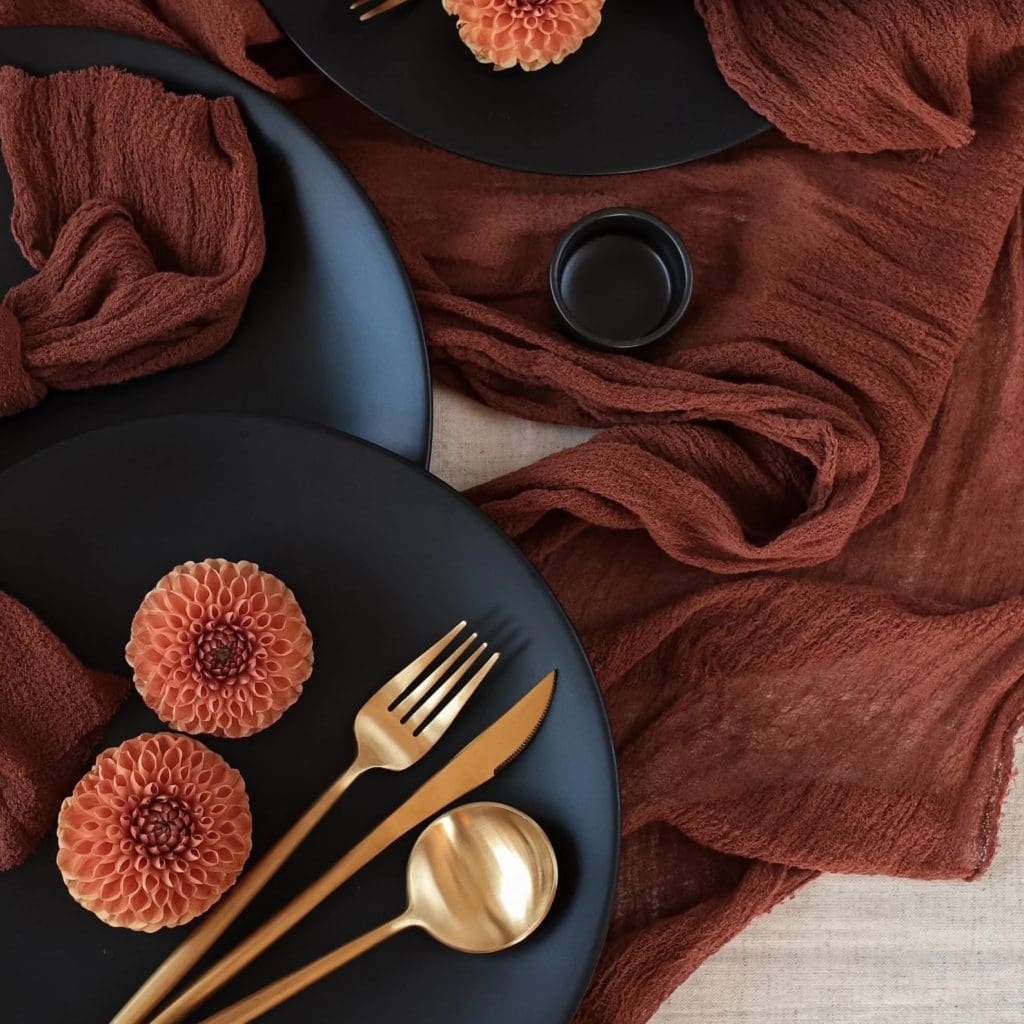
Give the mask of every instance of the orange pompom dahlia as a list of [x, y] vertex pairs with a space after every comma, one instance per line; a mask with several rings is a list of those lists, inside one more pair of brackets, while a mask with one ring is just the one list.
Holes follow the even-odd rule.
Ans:
[[252, 822], [243, 778], [218, 755], [190, 737], [168, 733], [142, 735], [101, 753], [91, 771], [83, 777], [61, 807], [58, 822], [58, 866], [73, 898], [109, 925], [147, 932], [184, 924], [208, 910], [237, 879], [250, 853]]
[[499, 71], [519, 65], [526, 71], [538, 70], [551, 63], [558, 64], [575, 51], [599, 28], [604, 0], [443, 0], [445, 11], [457, 17], [460, 37], [480, 62], [493, 64]]
[[209, 559], [200, 563], [188, 562], [168, 573], [144, 599], [134, 619], [125, 657], [133, 669], [136, 686], [146, 703], [168, 724], [187, 733], [207, 733], [230, 738], [246, 737], [274, 723], [298, 699], [313, 667], [312, 637], [293, 593], [282, 581], [251, 563]]

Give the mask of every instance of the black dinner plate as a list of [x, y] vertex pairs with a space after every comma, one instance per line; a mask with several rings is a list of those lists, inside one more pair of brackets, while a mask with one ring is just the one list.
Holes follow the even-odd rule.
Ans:
[[640, 171], [676, 164], [718, 152], [758, 134], [768, 126], [725, 82], [718, 69], [702, 21], [689, 0], [607, 0], [598, 32], [562, 64], [526, 74], [517, 69], [497, 73], [478, 62], [458, 38], [455, 19], [445, 13], [440, 0], [418, 0], [363, 24], [342, 0], [262, 0], [282, 28], [323, 72], [359, 101], [394, 124], [438, 146], [481, 161], [519, 170], [582, 175]]
[[[328, 151], [278, 103], [226, 71], [182, 51], [131, 36], [80, 28], [29, 27], [0, 30], [0, 64], [11, 64], [39, 74], [107, 64], [157, 78], [175, 92], [236, 97], [257, 157], [267, 239], [267, 256], [233, 340], [209, 360], [122, 385], [76, 393], [50, 394], [36, 409], [0, 422], [0, 465], [83, 430], [136, 417], [166, 413], [220, 411], [262, 413], [300, 418], [359, 435], [426, 466], [430, 450], [431, 408], [429, 372], [417, 308], [403, 267], [384, 227], [362, 189]], [[32, 273], [7, 228], [0, 230], [0, 295]], [[0, 224], [8, 225], [12, 206], [10, 178], [0, 160]]]
[[[541, 578], [503, 534], [446, 484], [378, 447], [311, 425], [260, 417], [193, 415], [156, 418], [94, 431], [41, 452], [0, 473], [0, 588], [32, 607], [88, 664], [124, 673], [123, 649], [134, 609], [160, 575], [179, 562], [215, 555], [256, 561], [292, 586], [314, 633], [315, 668], [301, 698], [276, 725], [248, 740], [203, 739], [243, 773], [250, 794], [255, 826], [253, 858], [259, 856], [350, 761], [354, 713], [378, 686], [463, 617], [504, 656], [445, 739], [422, 763], [402, 773], [377, 772], [361, 778], [218, 945], [222, 952], [301, 890], [554, 666], [559, 672], [554, 703], [536, 739], [510, 767], [465, 799], [501, 800], [530, 814], [548, 831], [559, 859], [561, 879], [554, 909], [539, 931], [521, 946], [489, 957], [451, 951], [416, 931], [398, 937], [266, 1015], [267, 1024], [525, 1024], [567, 1024], [583, 994], [603, 941], [616, 877], [619, 832], [617, 776], [601, 696], [573, 630]], [[146, 935], [107, 927], [68, 896], [54, 862], [56, 842], [50, 837], [26, 864], [0, 876], [0, 1016], [5, 1024], [103, 1024], [187, 933], [187, 927]], [[358, 874], [226, 987], [204, 1009], [209, 1013], [388, 919], [404, 907], [404, 866], [417, 829]], [[133, 692], [107, 732], [107, 745], [163, 726]]]

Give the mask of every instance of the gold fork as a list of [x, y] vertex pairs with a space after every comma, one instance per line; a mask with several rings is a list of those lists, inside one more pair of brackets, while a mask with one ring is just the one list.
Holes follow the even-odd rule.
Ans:
[[488, 647], [482, 642], [459, 665], [455, 665], [477, 639], [476, 632], [460, 643], [435, 666], [431, 667], [468, 625], [464, 620], [388, 681], [361, 707], [354, 722], [357, 750], [352, 764], [333, 782], [292, 827], [246, 874], [146, 981], [120, 1011], [110, 1024], [141, 1024], [244, 909], [359, 775], [375, 767], [394, 771], [405, 770], [422, 758], [441, 738], [498, 660], [498, 652], [493, 653], [461, 688], [459, 684]]
[[[384, 0], [381, 3], [360, 15], [360, 21], [366, 21], [395, 8], [409, 1], [407, 0]], [[372, 0], [355, 0], [350, 6], [350, 10], [356, 10], [374, 1]]]

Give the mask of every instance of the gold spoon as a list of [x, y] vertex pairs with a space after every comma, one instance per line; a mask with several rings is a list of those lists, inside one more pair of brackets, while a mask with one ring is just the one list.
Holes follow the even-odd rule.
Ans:
[[557, 862], [550, 842], [540, 826], [522, 812], [498, 803], [481, 802], [464, 805], [434, 820], [421, 834], [411, 852], [407, 868], [408, 907], [403, 914], [206, 1019], [202, 1024], [246, 1024], [405, 928], [418, 927], [451, 948], [470, 953], [494, 953], [521, 942], [539, 926], [550, 909], [557, 886]]

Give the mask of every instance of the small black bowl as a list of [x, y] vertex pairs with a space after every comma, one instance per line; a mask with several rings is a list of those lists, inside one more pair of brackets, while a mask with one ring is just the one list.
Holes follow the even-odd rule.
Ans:
[[614, 208], [594, 212], [574, 224], [559, 241], [550, 264], [549, 283], [556, 312], [567, 334], [588, 345], [607, 351], [635, 350], [657, 341], [679, 322], [691, 299], [693, 283], [692, 268], [688, 252], [678, 235], [663, 221], [641, 210]]

